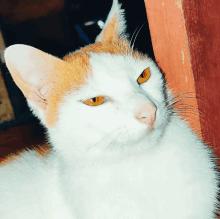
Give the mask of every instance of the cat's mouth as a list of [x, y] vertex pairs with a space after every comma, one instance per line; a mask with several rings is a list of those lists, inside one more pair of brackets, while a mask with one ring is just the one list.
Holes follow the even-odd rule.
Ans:
[[[113, 145], [122, 145], [120, 146], [127, 145], [125, 146], [131, 145], [131, 146], [139, 143], [140, 142], [155, 142], [160, 138], [167, 123], [167, 115], [166, 111], [161, 110], [157, 109], [155, 113], [155, 118], [152, 119], [152, 122], [150, 119], [149, 125], [143, 124], [145, 123], [140, 123], [126, 124], [116, 129], [112, 132], [109, 135], [109, 139]], [[158, 118], [158, 114], [160, 114], [159, 116]]]
[[104, 138], [106, 139], [106, 144], [109, 140], [109, 143], [113, 145], [117, 145], [120, 144], [120, 146], [125, 145], [132, 145], [147, 138], [153, 134], [154, 132], [154, 125], [152, 125], [149, 129], [141, 127], [137, 128], [138, 127], [132, 127], [128, 128], [127, 126], [123, 126], [115, 130], [109, 134], [108, 133], [108, 137]]

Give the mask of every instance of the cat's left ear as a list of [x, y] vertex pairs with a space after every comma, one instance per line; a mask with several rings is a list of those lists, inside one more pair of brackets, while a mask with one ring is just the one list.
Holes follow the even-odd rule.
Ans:
[[49, 81], [52, 83], [48, 83], [47, 78], [52, 72], [56, 72], [65, 67], [65, 62], [55, 57], [37, 49], [33, 47], [25, 45], [21, 45], [17, 44], [18, 45], [13, 45], [9, 47], [5, 50], [5, 56], [6, 64], [14, 81], [21, 90], [26, 98], [42, 109], [45, 109], [47, 104], [47, 97], [50, 90], [52, 89], [53, 83], [52, 79]]
[[118, 2], [118, 0], [113, 0], [113, 3], [110, 11], [107, 18], [103, 29], [96, 39], [96, 42], [101, 41], [115, 41], [119, 39], [117, 38], [126, 38], [127, 36], [125, 32], [126, 28], [126, 22], [124, 16], [124, 11], [125, 10], [121, 9], [121, 5]]

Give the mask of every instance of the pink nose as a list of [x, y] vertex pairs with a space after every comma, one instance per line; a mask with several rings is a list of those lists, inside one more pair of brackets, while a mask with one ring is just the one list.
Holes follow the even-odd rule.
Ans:
[[141, 105], [141, 106], [137, 111], [135, 115], [135, 118], [141, 123], [143, 123], [150, 127], [152, 127], [154, 125], [156, 117], [156, 109], [157, 109], [155, 105], [154, 104], [145, 102], [145, 103]]

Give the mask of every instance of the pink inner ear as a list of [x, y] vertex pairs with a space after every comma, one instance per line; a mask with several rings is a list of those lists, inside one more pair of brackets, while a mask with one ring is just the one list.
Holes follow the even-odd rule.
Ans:
[[13, 45], [8, 47], [5, 52], [5, 56], [6, 64], [14, 80], [17, 85], [22, 91], [27, 98], [34, 95], [29, 95], [34, 92], [40, 97], [43, 95], [39, 92], [40, 87], [43, 91], [43, 94], [46, 94], [46, 90], [43, 88], [46, 78], [53, 72], [57, 65], [63, 64], [65, 62], [61, 60], [37, 49], [30, 46], [24, 45]]
[[15, 83], [18, 76], [23, 80], [31, 84], [31, 85], [38, 86], [47, 75], [54, 67], [54, 64], [59, 61], [61, 62], [63, 61], [59, 59], [37, 49], [30, 46], [24, 45], [13, 45], [9, 47], [8, 47], [5, 52], [5, 56], [6, 64], [15, 81]]
[[103, 31], [103, 33], [102, 33], [100, 41], [105, 41], [110, 40], [114, 41], [118, 39], [119, 35], [118, 26], [119, 26], [117, 22], [118, 22], [118, 16], [116, 13], [113, 18], [110, 21], [106, 27]]

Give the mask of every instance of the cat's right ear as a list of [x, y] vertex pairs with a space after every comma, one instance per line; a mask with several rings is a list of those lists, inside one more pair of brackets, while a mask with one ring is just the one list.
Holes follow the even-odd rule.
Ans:
[[33, 47], [25, 45], [21, 45], [17, 44], [18, 45], [13, 45], [9, 47], [5, 50], [5, 58], [6, 64], [14, 81], [21, 90], [26, 98], [38, 107], [44, 110], [47, 105], [47, 97], [53, 83], [48, 83], [47, 79], [51, 72], [59, 70], [58, 68], [63, 65], [64, 65], [64, 61], [60, 60], [60, 59], [39, 50]]
[[95, 42], [102, 41], [117, 41], [119, 37], [120, 38], [126, 38], [127, 36], [126, 32], [125, 34], [126, 26], [126, 22], [124, 16], [124, 11], [125, 10], [121, 9], [121, 5], [118, 2], [118, 0], [113, 0], [113, 3], [105, 23], [104, 27], [101, 32], [96, 38]]

